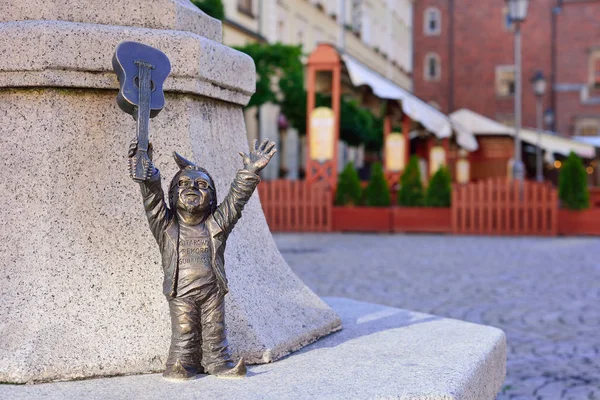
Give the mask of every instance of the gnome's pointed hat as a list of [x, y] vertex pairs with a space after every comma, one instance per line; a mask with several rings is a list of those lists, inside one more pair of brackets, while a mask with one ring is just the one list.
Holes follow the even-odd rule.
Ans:
[[215, 184], [213, 179], [206, 169], [201, 167], [181, 156], [181, 155], [174, 151], [173, 154], [174, 159], [179, 168], [179, 170], [172, 179], [169, 188], [169, 205], [172, 210], [174, 210], [175, 204], [175, 194], [181, 174], [186, 171], [192, 170], [199, 171], [206, 175], [209, 179], [209, 189], [211, 193], [213, 201], [212, 200], [213, 208], [210, 213], [216, 211], [217, 196]]
[[190, 169], [194, 169], [198, 167], [197, 165], [183, 157], [181, 155], [174, 151], [173, 154], [175, 161], [181, 170], [188, 169], [186, 168], [190, 167]]

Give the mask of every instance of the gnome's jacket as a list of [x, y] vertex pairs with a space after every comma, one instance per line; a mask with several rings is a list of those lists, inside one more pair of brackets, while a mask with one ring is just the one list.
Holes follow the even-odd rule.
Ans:
[[[177, 278], [179, 258], [178, 244], [179, 240], [179, 224], [174, 210], [169, 209], [166, 205], [159, 172], [156, 169], [154, 175], [140, 184], [145, 209], [151, 230], [158, 244], [162, 258], [162, 264], [164, 273], [163, 292], [169, 300], [177, 295]], [[228, 292], [228, 288], [224, 265], [224, 256], [226, 240], [241, 215], [242, 210], [260, 181], [259, 176], [242, 168], [237, 173], [228, 193], [225, 199], [205, 221], [205, 225], [209, 232], [211, 240], [211, 266], [217, 279], [217, 283], [222, 296]]]

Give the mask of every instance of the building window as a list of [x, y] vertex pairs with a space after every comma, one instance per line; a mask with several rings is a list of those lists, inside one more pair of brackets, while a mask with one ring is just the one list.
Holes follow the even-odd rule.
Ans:
[[587, 125], [589, 126], [585, 126], [581, 127], [579, 133], [578, 131], [578, 135], [583, 136], [597, 136], [599, 132], [598, 133], [598, 128], [597, 126]]
[[589, 81], [590, 86], [600, 90], [600, 49], [593, 49], [590, 53], [590, 67], [589, 71], [590, 77]]
[[253, 1], [251, 0], [238, 0], [238, 10], [241, 12], [250, 16], [253, 16]]
[[505, 97], [514, 96], [515, 90], [515, 71], [513, 65], [505, 65], [503, 66], [496, 66], [496, 95], [500, 97]]
[[424, 24], [424, 31], [425, 35], [440, 35], [441, 31], [441, 13], [439, 9], [435, 7], [430, 7], [425, 10], [424, 19], [425, 19]]
[[596, 136], [600, 135], [600, 119], [594, 118], [577, 118], [575, 122], [575, 135], [580, 136]]
[[284, 22], [280, 20], [279, 22], [278, 20], [277, 31], [278, 42], [284, 43], [286, 42], [285, 31], [285, 26]]
[[362, 11], [363, 4], [362, 0], [352, 0], [351, 11], [351, 21], [352, 31], [358, 34], [360, 34], [362, 30], [363, 12]]
[[515, 121], [514, 114], [510, 113], [500, 113], [496, 115], [496, 121], [508, 127], [514, 127], [515, 125]]
[[309, 52], [309, 38], [308, 36], [310, 32], [308, 32], [308, 26], [307, 21], [297, 14], [296, 15], [296, 34], [295, 41], [296, 39], [296, 44], [302, 45], [303, 52]]
[[439, 55], [435, 53], [430, 53], [426, 55], [424, 65], [425, 70], [424, 72], [425, 80], [432, 81], [437, 81], [441, 79], [441, 64]]
[[288, 20], [288, 15], [286, 9], [279, 4], [277, 8], [277, 16], [278, 20], [277, 25], [277, 40], [282, 43], [288, 42], [288, 26], [291, 24], [284, 22]]
[[313, 28], [313, 33], [314, 47], [318, 47], [316, 46], [323, 41], [324, 32], [320, 29], [316, 27]]
[[361, 37], [364, 43], [368, 45], [372, 44], [371, 43], [371, 26], [369, 17], [367, 14], [363, 14], [363, 16], [361, 26]]

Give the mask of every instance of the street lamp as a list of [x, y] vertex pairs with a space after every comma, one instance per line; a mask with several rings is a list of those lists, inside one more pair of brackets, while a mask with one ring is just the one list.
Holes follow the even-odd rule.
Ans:
[[536, 180], [539, 182], [543, 182], [542, 157], [541, 144], [542, 122], [542, 108], [543, 96], [546, 92], [547, 82], [542, 72], [538, 70], [531, 79], [531, 81], [537, 100], [536, 108], [537, 132], [536, 168]]
[[521, 122], [522, 84], [521, 86], [521, 38], [520, 25], [525, 19], [527, 15], [527, 9], [529, 0], [506, 0], [508, 11], [508, 16], [515, 27], [514, 44], [515, 80], [515, 140], [513, 164], [513, 178], [523, 182], [524, 176], [524, 167], [521, 158], [521, 142], [520, 138]]
[[508, 8], [508, 14], [511, 21], [512, 22], [520, 23], [524, 21], [527, 15], [527, 11], [528, 5], [529, 0], [506, 0]]

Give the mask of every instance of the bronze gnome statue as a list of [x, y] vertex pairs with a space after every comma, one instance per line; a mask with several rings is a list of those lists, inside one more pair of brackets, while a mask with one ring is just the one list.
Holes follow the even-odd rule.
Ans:
[[[248, 155], [241, 152], [244, 167], [238, 171], [227, 195], [222, 203], [218, 205], [215, 184], [209, 173], [203, 168], [174, 153], [179, 170], [170, 183], [168, 194], [168, 206], [165, 201], [159, 172], [151, 161], [148, 165], [147, 178], [139, 183], [150, 228], [159, 246], [164, 274], [163, 291], [169, 303], [172, 328], [171, 343], [164, 378], [178, 380], [190, 379], [201, 372], [222, 377], [242, 377], [247, 373], [243, 358], [237, 364], [232, 361], [226, 335], [224, 301], [228, 288], [224, 265], [224, 256], [226, 240], [240, 217], [244, 206], [251, 196], [260, 181], [258, 172], [266, 166], [276, 151], [275, 143], [265, 140], [259, 144], [255, 141]], [[133, 162], [139, 144], [135, 139], [129, 150], [129, 158]], [[148, 153], [150, 160], [152, 152], [150, 147]]]
[[179, 170], [170, 182], [167, 205], [164, 198], [159, 171], [154, 166], [152, 160], [152, 147], [149, 142], [149, 120], [157, 115], [164, 106], [165, 100], [162, 88], [171, 68], [169, 58], [159, 50], [141, 43], [125, 41], [117, 46], [112, 61], [120, 86], [116, 104], [125, 112], [131, 114], [136, 122], [136, 136], [129, 149], [130, 177], [140, 184], [145, 209], [151, 230], [159, 246], [164, 274], [163, 291], [169, 303], [172, 329], [171, 345], [163, 377], [175, 380], [188, 380], [201, 372], [223, 377], [245, 377], [246, 369], [243, 358], [236, 364], [232, 361], [227, 342], [225, 324], [224, 297], [228, 291], [224, 265], [225, 243], [246, 204], [260, 181], [258, 172], [266, 166], [276, 151], [275, 143], [264, 140], [259, 144], [255, 140], [248, 155], [240, 152], [243, 159], [243, 168], [239, 170], [224, 201], [218, 206], [215, 184], [209, 173], [203, 168], [174, 153]]

